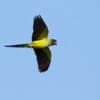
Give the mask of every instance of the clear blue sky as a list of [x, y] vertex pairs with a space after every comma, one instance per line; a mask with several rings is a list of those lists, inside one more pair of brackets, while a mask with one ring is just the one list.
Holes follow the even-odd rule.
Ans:
[[[100, 0], [1, 0], [0, 3], [0, 100], [100, 100]], [[42, 16], [48, 26], [49, 30], [49, 37], [54, 38], [58, 40], [58, 46], [51, 47], [52, 53], [52, 62], [48, 71], [44, 73], [39, 73], [37, 68], [37, 64], [35, 55], [32, 49], [23, 49], [25, 48], [20, 49], [8, 48], [2, 47], [7, 44], [11, 44], [22, 43], [31, 41], [32, 29], [32, 24], [34, 16], [38, 15], [40, 14]]]

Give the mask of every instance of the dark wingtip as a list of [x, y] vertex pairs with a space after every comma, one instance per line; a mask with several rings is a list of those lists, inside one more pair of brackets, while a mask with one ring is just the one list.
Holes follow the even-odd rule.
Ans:
[[47, 69], [45, 70], [39, 70], [40, 73], [43, 73], [47, 71]]
[[48, 70], [49, 65], [42, 64], [40, 65], [39, 66], [39, 71], [40, 73], [45, 72]]

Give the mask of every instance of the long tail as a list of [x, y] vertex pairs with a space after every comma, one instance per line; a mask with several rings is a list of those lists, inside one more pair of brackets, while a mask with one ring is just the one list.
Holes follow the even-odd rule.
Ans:
[[29, 45], [27, 44], [17, 44], [13, 45], [5, 45], [5, 47], [17, 47], [15, 48], [19, 47], [17, 48], [29, 47]]

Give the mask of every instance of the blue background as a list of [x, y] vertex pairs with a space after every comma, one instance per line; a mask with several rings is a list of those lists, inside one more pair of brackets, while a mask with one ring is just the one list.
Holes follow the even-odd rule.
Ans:
[[[0, 3], [0, 100], [100, 100], [100, 0], [1, 0]], [[58, 40], [58, 45], [50, 48], [52, 51], [52, 62], [48, 71], [44, 73], [39, 73], [38, 71], [36, 59], [35, 55], [32, 49], [23, 48], [19, 49], [11, 48], [5, 48], [4, 45], [11, 44], [31, 42], [33, 20], [34, 16], [39, 15], [39, 14], [43, 17], [49, 29], [49, 37], [54, 38]]]

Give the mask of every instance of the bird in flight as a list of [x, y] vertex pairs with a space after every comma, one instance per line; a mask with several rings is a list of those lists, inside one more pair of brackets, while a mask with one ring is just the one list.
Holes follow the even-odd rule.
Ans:
[[24, 47], [29, 48], [33, 48], [37, 59], [38, 67], [38, 68], [40, 72], [44, 72], [48, 70], [51, 60], [51, 52], [49, 48], [49, 46], [56, 45], [57, 43], [58, 42], [54, 39], [49, 39], [48, 36], [48, 32], [49, 34], [48, 28], [43, 19], [40, 15], [39, 16], [35, 16], [34, 18], [33, 25], [32, 42], [28, 43], [19, 44], [11, 45], [7, 45], [4, 47], [11, 47], [22, 48]]

